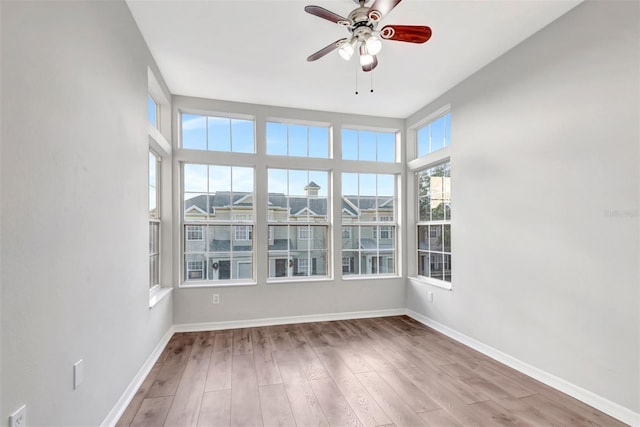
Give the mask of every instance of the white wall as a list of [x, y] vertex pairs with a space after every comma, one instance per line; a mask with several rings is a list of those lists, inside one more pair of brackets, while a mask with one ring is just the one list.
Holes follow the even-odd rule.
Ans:
[[[629, 409], [640, 413], [639, 373], [639, 224], [638, 217], [639, 183], [639, 14], [637, 2], [585, 2], [406, 120], [409, 127], [442, 105], [452, 104], [452, 204], [453, 291], [448, 291], [410, 280], [407, 289], [408, 308], [472, 338]], [[427, 290], [435, 292], [433, 304], [426, 301]], [[415, 273], [414, 257], [408, 270]], [[414, 241], [408, 248], [415, 251]]]
[[[29, 425], [96, 425], [102, 422], [173, 322], [171, 297], [148, 309], [147, 167], [148, 135], [146, 108], [148, 51], [125, 2], [2, 2], [2, 104], [1, 229], [2, 399], [0, 423], [6, 423], [8, 414], [26, 402]], [[79, 358], [84, 360], [84, 382], [75, 392], [72, 388], [72, 366]]]
[[[342, 171], [376, 173], [404, 173], [403, 162], [364, 165], [341, 160], [340, 143], [340, 130], [343, 125], [402, 131], [404, 120], [378, 117], [370, 117], [275, 107], [186, 97], [173, 96], [174, 118], [174, 195], [180, 194], [179, 179], [180, 162], [210, 162], [214, 164], [239, 164], [255, 167], [256, 175], [256, 250], [257, 284], [250, 286], [190, 288], [185, 287], [174, 289], [174, 323], [180, 324], [265, 319], [270, 318], [398, 309], [404, 309], [405, 281], [403, 277], [348, 280], [341, 279], [341, 228], [336, 221], [332, 230], [333, 248], [330, 255], [336, 268], [334, 280], [308, 282], [266, 283], [268, 261], [267, 254], [260, 242], [267, 242], [267, 171], [267, 167], [310, 169], [318, 168], [332, 171], [335, 192], [332, 198], [333, 218], [341, 217], [340, 193], [341, 185], [340, 179]], [[198, 113], [241, 114], [249, 115], [255, 118], [257, 153], [266, 153], [265, 120], [275, 118], [298, 121], [330, 123], [333, 127], [334, 159], [297, 158], [289, 159], [263, 155], [249, 156], [237, 153], [199, 152], [179, 149], [179, 110]], [[180, 244], [174, 246], [174, 259], [175, 283], [180, 283]], [[212, 296], [215, 292], [220, 295], [220, 304], [212, 305]], [[179, 205], [175, 204], [174, 218], [178, 221], [181, 216]], [[404, 210], [401, 210], [400, 233], [404, 233]], [[179, 227], [175, 227], [174, 242], [180, 242]]]

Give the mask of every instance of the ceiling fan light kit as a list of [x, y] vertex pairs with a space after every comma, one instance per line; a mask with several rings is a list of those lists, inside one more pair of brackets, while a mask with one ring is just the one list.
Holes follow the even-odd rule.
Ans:
[[341, 57], [346, 60], [350, 60], [357, 48], [362, 69], [366, 72], [372, 71], [378, 64], [376, 55], [380, 53], [382, 46], [382, 40], [390, 40], [414, 43], [424, 43], [431, 38], [431, 29], [426, 26], [402, 25], [387, 25], [378, 32], [377, 27], [380, 20], [399, 4], [401, 0], [374, 0], [370, 8], [364, 5], [370, 0], [353, 0], [360, 6], [350, 12], [347, 18], [341, 16], [319, 6], [310, 5], [305, 7], [305, 11], [311, 14], [330, 21], [347, 28], [352, 35], [348, 38], [341, 38], [308, 57], [307, 61], [314, 61], [321, 58], [337, 48]]

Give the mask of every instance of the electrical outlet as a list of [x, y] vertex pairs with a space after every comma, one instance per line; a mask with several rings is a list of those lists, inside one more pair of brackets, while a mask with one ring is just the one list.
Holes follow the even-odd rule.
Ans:
[[10, 423], [9, 422], [10, 427], [26, 427], [26, 405], [21, 406], [17, 411], [10, 415], [9, 419]]
[[213, 299], [212, 303], [214, 304], [218, 304], [220, 303], [220, 299], [219, 294], [213, 294]]

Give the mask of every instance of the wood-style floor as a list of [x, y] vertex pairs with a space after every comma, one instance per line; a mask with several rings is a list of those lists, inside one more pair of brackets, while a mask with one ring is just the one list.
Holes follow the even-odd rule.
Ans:
[[175, 334], [119, 421], [118, 426], [387, 426], [620, 426], [625, 425], [603, 413], [499, 363], [405, 316]]

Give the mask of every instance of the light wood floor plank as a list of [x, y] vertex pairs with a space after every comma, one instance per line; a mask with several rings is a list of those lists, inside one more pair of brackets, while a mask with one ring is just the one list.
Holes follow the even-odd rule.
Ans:
[[195, 338], [195, 334], [185, 334], [179, 338], [179, 343], [167, 358], [156, 378], [149, 390], [146, 397], [156, 397], [173, 396], [177, 389], [191, 352]]
[[150, 398], [144, 400], [131, 423], [131, 427], [158, 426], [162, 426], [164, 422], [172, 401], [172, 396], [168, 396], [164, 397]]
[[427, 412], [423, 412], [419, 414], [427, 426], [432, 427], [465, 427], [461, 424], [447, 412], [441, 408], [436, 410], [429, 411]]
[[294, 419], [285, 388], [282, 384], [276, 384], [272, 385], [259, 386], [260, 401], [262, 412], [263, 424], [266, 426], [291, 426], [295, 425]]
[[396, 426], [417, 426], [426, 425], [423, 421], [395, 391], [387, 385], [385, 381], [375, 372], [366, 372], [364, 373], [356, 374], [356, 377], [383, 410], [393, 422]]
[[296, 424], [301, 427], [308, 426], [313, 426], [324, 427], [329, 425], [320, 405], [309, 383], [305, 381], [298, 383], [292, 383], [284, 385]]
[[130, 425], [143, 402], [158, 373], [162, 369], [162, 364], [157, 363], [151, 370], [127, 407], [127, 408], [116, 425], [116, 427], [126, 427]]
[[236, 426], [258, 426], [262, 425], [262, 415], [260, 403], [260, 399], [254, 363], [252, 355], [233, 355], [232, 374], [231, 413], [231, 425]]
[[269, 337], [267, 330], [263, 328], [254, 328], [251, 332], [252, 345], [255, 365], [256, 369], [258, 385], [281, 384], [282, 382], [278, 368], [273, 355], [273, 346]]
[[396, 370], [380, 370], [376, 371], [392, 390], [393, 389], [416, 413], [421, 412], [434, 410], [440, 407], [428, 396], [405, 376]]
[[327, 419], [332, 426], [348, 426], [359, 427], [364, 426], [335, 383], [333, 379], [329, 378], [310, 381], [309, 383], [320, 404]]
[[225, 390], [214, 391], [204, 393], [198, 420], [198, 427], [223, 427], [231, 425], [231, 392], [230, 388]]
[[206, 332], [198, 333], [190, 356], [166, 418], [166, 425], [171, 426], [194, 427], [197, 425], [199, 413], [206, 382], [208, 369], [214, 342], [213, 334]]

